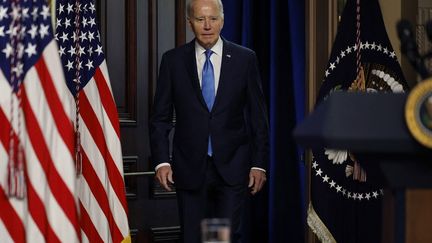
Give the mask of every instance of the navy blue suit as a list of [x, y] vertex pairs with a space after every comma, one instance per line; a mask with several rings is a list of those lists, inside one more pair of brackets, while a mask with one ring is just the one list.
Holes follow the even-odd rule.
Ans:
[[[172, 167], [174, 180], [177, 191], [200, 191], [205, 183], [213, 183], [208, 181], [210, 177], [221, 180], [216, 185], [223, 184], [228, 187], [238, 186], [246, 191], [249, 172], [252, 166], [267, 169], [268, 157], [268, 126], [267, 111], [261, 86], [261, 82], [255, 53], [249, 49], [227, 41], [223, 39], [223, 54], [221, 66], [219, 83], [213, 108], [209, 111], [203, 97], [198, 78], [195, 53], [195, 41], [169, 51], [164, 54], [162, 58], [150, 125], [152, 158], [155, 163], [170, 162]], [[175, 128], [172, 151], [172, 162], [169, 158], [169, 145], [168, 134], [171, 127], [175, 110]], [[212, 141], [213, 155], [210, 163], [207, 157], [207, 147], [210, 134]], [[185, 201], [178, 206], [184, 207]]]

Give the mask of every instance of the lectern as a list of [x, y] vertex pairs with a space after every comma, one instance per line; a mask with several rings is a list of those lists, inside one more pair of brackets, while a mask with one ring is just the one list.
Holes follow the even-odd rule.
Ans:
[[386, 192], [384, 200], [384, 223], [383, 242], [432, 242], [432, 150], [421, 145], [412, 137], [405, 122], [404, 114], [407, 94], [378, 93], [335, 92], [325, 100], [301, 123], [295, 129], [293, 134], [297, 143], [305, 148], [327, 148], [348, 150], [369, 163], [377, 163], [380, 167], [386, 182]]

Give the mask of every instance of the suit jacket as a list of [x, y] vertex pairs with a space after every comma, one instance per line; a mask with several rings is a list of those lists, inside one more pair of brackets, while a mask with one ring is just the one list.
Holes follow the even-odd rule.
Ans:
[[[267, 168], [268, 158], [268, 115], [261, 86], [261, 82], [255, 53], [251, 50], [223, 39], [223, 53], [219, 83], [212, 111], [209, 111], [203, 97], [198, 78], [195, 53], [195, 39], [185, 45], [166, 52], [162, 58], [150, 124], [150, 133], [152, 158], [156, 165], [163, 162], [171, 162], [176, 187], [186, 189], [194, 189], [199, 187], [204, 181], [206, 166], [208, 139], [210, 134], [212, 140], [213, 158], [216, 168], [225, 181], [232, 185], [246, 182], [251, 167]], [[175, 113], [175, 129], [172, 147], [172, 162], [169, 155], [169, 132], [173, 126], [173, 113]]]

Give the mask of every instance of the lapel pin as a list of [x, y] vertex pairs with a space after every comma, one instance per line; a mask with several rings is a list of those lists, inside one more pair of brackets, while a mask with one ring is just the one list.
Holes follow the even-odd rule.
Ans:
[[227, 54], [226, 57], [231, 58], [231, 55], [229, 54]]

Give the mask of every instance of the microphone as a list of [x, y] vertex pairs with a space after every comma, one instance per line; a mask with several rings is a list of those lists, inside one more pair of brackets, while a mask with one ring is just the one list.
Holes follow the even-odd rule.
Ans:
[[397, 25], [397, 29], [399, 38], [401, 42], [401, 50], [403, 54], [405, 54], [411, 64], [417, 71], [423, 79], [428, 78], [429, 74], [424, 63], [423, 57], [420, 56], [417, 46], [416, 42], [410, 22], [406, 20], [400, 20]]

